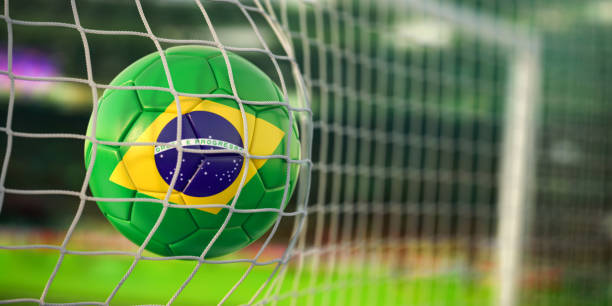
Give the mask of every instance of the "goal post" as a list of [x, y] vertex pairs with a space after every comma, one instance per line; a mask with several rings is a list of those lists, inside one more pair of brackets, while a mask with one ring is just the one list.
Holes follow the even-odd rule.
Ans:
[[460, 8], [427, 1], [411, 0], [405, 2], [408, 7], [448, 21], [488, 41], [493, 41], [508, 49], [509, 53], [508, 60], [509, 70], [507, 94], [503, 124], [503, 136], [501, 148], [499, 183], [497, 241], [497, 260], [498, 306], [512, 306], [518, 304], [522, 255], [528, 229], [531, 203], [534, 199], [535, 185], [535, 172], [536, 142], [538, 127], [536, 123], [539, 117], [540, 104], [539, 104], [541, 80], [540, 63], [540, 44], [539, 37], [527, 28], [507, 23]]
[[506, 306], [518, 305], [520, 294], [521, 262], [529, 224], [531, 213], [531, 206], [534, 199], [535, 185], [535, 167], [537, 127], [536, 122], [539, 113], [540, 59], [539, 42], [533, 41], [516, 52], [512, 59], [505, 123], [504, 141], [502, 145], [502, 161], [500, 175], [500, 187], [498, 217], [499, 221], [497, 239], [499, 296], [499, 305]]

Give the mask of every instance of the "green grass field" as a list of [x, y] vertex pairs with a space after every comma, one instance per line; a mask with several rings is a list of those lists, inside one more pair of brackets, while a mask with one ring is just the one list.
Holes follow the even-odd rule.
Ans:
[[[401, 305], [489, 305], [492, 297], [492, 289], [481, 281], [474, 283], [455, 271], [439, 275], [396, 279], [392, 278], [377, 279], [352, 286], [341, 286], [347, 282], [355, 282], [356, 271], [342, 275], [331, 275], [331, 283], [342, 285], [329, 288], [324, 270], [313, 281], [308, 268], [302, 272], [295, 299], [298, 305], [305, 304], [310, 298], [317, 306], [325, 299], [333, 303], [343, 298], [345, 302], [359, 301], [364, 305], [371, 302], [380, 305], [396, 304]], [[95, 256], [67, 255], [45, 301], [51, 303], [74, 302], [103, 302], [131, 264], [132, 259], [126, 256]], [[191, 261], [155, 261], [147, 260], [140, 262], [113, 300], [110, 305], [147, 304], [165, 304], [193, 269], [195, 263]], [[0, 299], [21, 298], [39, 298], [58, 257], [58, 251], [28, 251], [0, 250]], [[247, 263], [204, 264], [176, 301], [174, 305], [215, 305], [227, 292], [249, 267]], [[226, 304], [231, 305], [246, 303], [271, 273], [273, 265], [255, 267]], [[281, 305], [290, 304], [292, 297], [289, 293], [296, 275], [294, 268], [289, 268], [279, 294]], [[314, 291], [309, 284], [314, 284]]]
[[[461, 268], [427, 275], [416, 271], [410, 276], [378, 269], [374, 266], [355, 266], [345, 273], [329, 273], [323, 269], [313, 277], [308, 261], [295, 285], [297, 274], [295, 266], [289, 266], [282, 287], [272, 295], [280, 305], [305, 305], [312, 301], [316, 305], [326, 304], [335, 305], [431, 305], [494, 305], [495, 289], [491, 284], [491, 275], [474, 275]], [[132, 263], [132, 258], [127, 256], [98, 256], [66, 255], [58, 274], [50, 289], [45, 301], [49, 303], [84, 302], [101, 302], [105, 300]], [[194, 267], [196, 262], [181, 260], [142, 260], [112, 300], [111, 305], [165, 304], [185, 280]], [[0, 250], [0, 300], [19, 298], [39, 298], [59, 255], [58, 251], [46, 251]], [[249, 263], [225, 263], [221, 264], [204, 264], [173, 305], [212, 305], [218, 303], [248, 268]], [[520, 305], [612, 305], [612, 287], [601, 284], [587, 291], [585, 285], [565, 280], [553, 287], [527, 289], [522, 296]], [[227, 305], [246, 304], [273, 270], [273, 265], [255, 267], [229, 299]], [[248, 253], [238, 253], [224, 259], [249, 258]], [[363, 278], [363, 269], [369, 271], [369, 277]], [[19, 305], [38, 305], [34, 303], [19, 303]], [[264, 298], [266, 290], [257, 300]]]

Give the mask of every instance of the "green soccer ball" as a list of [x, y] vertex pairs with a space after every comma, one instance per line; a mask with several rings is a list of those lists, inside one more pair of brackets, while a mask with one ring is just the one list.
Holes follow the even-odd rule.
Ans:
[[[202, 153], [184, 152], [177, 169], [178, 151], [170, 144], [176, 144], [179, 121], [177, 106], [181, 108], [181, 143], [184, 148], [212, 150], [248, 150], [250, 154], [258, 156], [283, 155], [295, 160], [300, 159], [300, 147], [297, 123], [290, 129], [289, 112], [284, 105], [244, 105], [246, 128], [238, 103], [232, 99], [218, 98], [204, 99], [179, 96], [178, 101], [168, 92], [157, 90], [111, 89], [105, 91], [99, 102], [96, 119], [92, 115], [86, 136], [93, 137], [95, 123], [95, 138], [102, 141], [117, 142], [153, 142], [164, 143], [157, 146], [141, 145], [126, 145], [120, 146], [96, 144], [95, 160], [89, 184], [93, 196], [99, 198], [126, 198], [123, 202], [98, 201], [99, 208], [113, 226], [131, 241], [139, 245], [144, 241], [162, 212], [163, 205], [146, 199], [164, 200], [174, 178], [174, 187], [169, 199], [171, 203], [185, 205], [185, 208], [169, 207], [159, 227], [145, 249], [163, 256], [201, 255], [218, 231], [228, 215], [229, 207], [240, 189], [240, 183], [244, 176], [244, 183], [235, 205], [236, 209], [282, 208], [293, 192], [299, 172], [298, 163], [288, 164], [284, 158], [246, 159], [239, 153]], [[224, 57], [217, 48], [198, 46], [180, 46], [167, 49], [165, 53], [174, 87], [178, 92], [194, 94], [233, 94]], [[207, 253], [206, 258], [221, 256], [243, 248], [264, 235], [276, 220], [278, 212], [235, 211], [223, 231]], [[238, 55], [228, 53], [237, 93], [242, 101], [283, 101], [282, 93], [270, 78], [253, 64]], [[142, 86], [169, 87], [161, 59], [157, 52], [140, 59], [121, 72], [110, 84], [116, 86]], [[85, 165], [89, 166], [94, 147], [91, 141], [85, 141]], [[212, 205], [217, 207], [186, 208], [192, 205]], [[284, 202], [283, 197], [287, 181], [289, 184]], [[287, 143], [290, 139], [290, 149], [288, 153]]]

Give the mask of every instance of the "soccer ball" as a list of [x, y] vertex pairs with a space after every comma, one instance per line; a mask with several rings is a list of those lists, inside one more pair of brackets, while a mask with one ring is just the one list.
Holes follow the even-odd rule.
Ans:
[[[284, 105], [263, 105], [243, 104], [247, 137], [239, 104], [233, 99], [218, 98], [204, 99], [180, 96], [176, 102], [171, 93], [159, 90], [109, 89], [105, 91], [99, 102], [96, 118], [90, 120], [87, 136], [93, 137], [95, 121], [95, 138], [102, 141], [117, 142], [157, 142], [161, 145], [118, 145], [96, 144], [95, 160], [89, 184], [93, 196], [101, 199], [98, 203], [99, 208], [113, 226], [132, 242], [141, 245], [162, 212], [163, 205], [147, 199], [164, 199], [175, 175], [175, 184], [169, 199], [170, 203], [184, 205], [185, 208], [169, 207], [159, 227], [146, 247], [149, 251], [166, 256], [192, 255], [200, 256], [228, 216], [229, 209], [225, 207], [187, 208], [190, 205], [230, 205], [239, 190], [241, 179], [246, 175], [244, 183], [235, 205], [235, 209], [282, 208], [283, 203], [287, 203], [294, 189], [299, 169], [296, 163], [290, 164], [287, 194], [283, 202], [288, 172], [287, 160], [280, 158], [246, 160], [241, 153], [226, 152], [230, 150], [240, 151], [247, 147], [250, 154], [258, 156], [283, 155], [295, 160], [301, 158], [297, 123], [290, 129], [289, 113]], [[167, 49], [165, 54], [174, 88], [179, 92], [195, 94], [233, 94], [224, 57], [217, 48], [198, 46], [180, 46]], [[235, 211], [223, 231], [207, 253], [206, 258], [224, 255], [245, 247], [266, 233], [276, 220], [278, 212], [248, 212]], [[244, 58], [228, 52], [238, 97], [247, 101], [282, 101], [281, 91], [266, 74]], [[110, 84], [116, 86], [152, 86], [169, 88], [167, 79], [159, 53], [154, 53], [140, 59], [121, 72]], [[171, 145], [177, 143], [178, 116], [177, 102], [181, 108], [181, 143], [184, 148], [212, 150], [226, 149], [225, 153], [202, 153], [184, 152], [177, 168], [178, 151]], [[91, 141], [85, 141], [85, 165], [89, 166], [94, 147]], [[104, 198], [126, 198], [120, 202], [103, 201]], [[290, 152], [286, 145], [290, 138]]]

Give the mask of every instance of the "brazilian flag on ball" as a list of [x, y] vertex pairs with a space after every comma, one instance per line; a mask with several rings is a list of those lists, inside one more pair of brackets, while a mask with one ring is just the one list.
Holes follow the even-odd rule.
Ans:
[[[98, 207], [114, 227], [130, 240], [139, 245], [143, 242], [159, 218], [163, 205], [150, 199], [164, 200], [174, 178], [175, 182], [168, 201], [185, 207], [169, 207], [154, 235], [146, 246], [147, 250], [165, 256], [193, 255], [200, 256], [228, 217], [230, 204], [236, 199], [235, 208], [242, 210], [233, 212], [228, 223], [207, 253], [206, 258], [220, 256], [241, 249], [265, 234], [275, 222], [278, 214], [272, 211], [254, 212], [248, 210], [268, 208], [282, 209], [291, 196], [297, 180], [299, 167], [283, 158], [247, 159], [239, 153], [247, 148], [250, 154], [258, 156], [282, 155], [294, 160], [300, 159], [300, 147], [297, 125], [290, 126], [289, 113], [285, 105], [263, 104], [243, 104], [246, 128], [239, 104], [234, 99], [216, 98], [207, 99], [179, 96], [178, 101], [168, 92], [160, 90], [137, 90], [128, 88], [134, 86], [151, 86], [169, 88], [167, 77], [159, 53], [153, 53], [140, 59], [121, 72], [110, 84], [127, 88], [106, 90], [99, 102], [96, 117], [91, 118], [87, 135], [93, 137], [95, 124], [95, 138], [100, 141], [121, 142], [158, 143], [158, 145], [114, 145], [85, 143], [85, 164], [95, 161], [90, 181], [91, 192], [98, 200]], [[174, 87], [180, 93], [233, 95], [225, 59], [219, 49], [200, 46], [182, 46], [166, 49], [165, 55]], [[242, 101], [282, 101], [283, 96], [273, 81], [252, 63], [237, 55], [228, 53], [237, 94]], [[210, 150], [206, 153], [184, 152], [180, 161], [176, 146], [179, 125], [182, 133], [180, 143], [184, 148]], [[104, 201], [104, 198], [122, 198], [124, 201]], [[181, 120], [178, 116], [176, 105], [180, 104]], [[243, 188], [238, 192], [244, 176]], [[226, 150], [217, 154], [214, 150]]]

